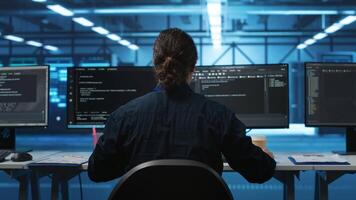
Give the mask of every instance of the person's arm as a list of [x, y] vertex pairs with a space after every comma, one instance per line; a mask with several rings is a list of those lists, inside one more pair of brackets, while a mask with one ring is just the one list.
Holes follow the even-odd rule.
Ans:
[[275, 171], [276, 163], [273, 158], [272, 158], [258, 147], [253, 144], [250, 137], [246, 135], [245, 129], [245, 125], [236, 118], [234, 114], [232, 114], [228, 117], [229, 119], [225, 125], [226, 130], [223, 135], [222, 142], [222, 151], [227, 161], [232, 168], [237, 171], [245, 178], [250, 182], [255, 183], [262, 183], [268, 180], [273, 176]]
[[89, 159], [88, 168], [88, 175], [91, 180], [96, 182], [100, 182], [107, 181], [120, 177], [124, 173], [125, 165], [125, 157], [122, 152], [122, 148], [118, 141], [120, 132], [125, 131], [124, 119], [123, 118], [116, 119], [111, 115], [105, 126], [104, 133], [99, 139], [92, 154]]

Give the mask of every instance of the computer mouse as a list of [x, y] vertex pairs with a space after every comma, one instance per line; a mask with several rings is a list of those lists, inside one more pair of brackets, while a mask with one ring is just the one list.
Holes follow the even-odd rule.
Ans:
[[11, 158], [12, 161], [15, 162], [21, 162], [28, 161], [32, 160], [32, 155], [26, 152], [16, 152], [15, 154], [14, 152]]

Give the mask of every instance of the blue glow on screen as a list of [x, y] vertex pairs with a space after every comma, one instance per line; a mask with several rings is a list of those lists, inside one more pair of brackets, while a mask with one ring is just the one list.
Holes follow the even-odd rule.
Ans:
[[60, 101], [60, 99], [56, 97], [51, 97], [50, 100], [51, 103], [59, 103]]
[[62, 75], [67, 75], [67, 70], [65, 70], [61, 69], [60, 71], [59, 69], [59, 74]]
[[[72, 59], [53, 59], [52, 57], [52, 59], [45, 63], [50, 66], [50, 88], [50, 102], [54, 104], [57, 108], [62, 109], [66, 108], [66, 95], [67, 87], [66, 89], [67, 77], [67, 68], [72, 67], [74, 67], [74, 65], [71, 60]], [[111, 63], [103, 61], [99, 61], [97, 62], [84, 62], [80, 64], [80, 67], [109, 67]]]
[[72, 64], [71, 59], [67, 59], [65, 58], [61, 60], [62, 59], [57, 59], [57, 60], [52, 58], [52, 59], [47, 61], [46, 64], [50, 65], [50, 102], [54, 104], [57, 108], [61, 109], [66, 108], [66, 92], [67, 72], [67, 68], [69, 67], [73, 67], [73, 62]]
[[82, 63], [81, 62], [80, 67], [110, 67], [110, 63], [106, 62], [108, 63], [104, 62], [99, 62], [101, 63]]
[[65, 108], [66, 107], [66, 103], [58, 103], [58, 107], [61, 108]]
[[60, 76], [59, 81], [63, 82], [67, 82], [67, 78], [65, 77], [61, 77]]

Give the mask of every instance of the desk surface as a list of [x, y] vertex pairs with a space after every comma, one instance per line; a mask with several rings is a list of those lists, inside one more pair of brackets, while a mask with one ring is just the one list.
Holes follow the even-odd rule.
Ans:
[[314, 165], [314, 168], [312, 169], [319, 171], [356, 171], [356, 155], [342, 155], [341, 157], [345, 158], [350, 164], [351, 165]]
[[[289, 160], [288, 157], [292, 154], [286, 153], [276, 153], [275, 156], [275, 158], [277, 162], [276, 170], [281, 171], [297, 171], [312, 170], [314, 166], [310, 165], [296, 165]], [[227, 164], [229, 163], [224, 163], [224, 171], [228, 172], [229, 171], [235, 171]], [[88, 166], [88, 163], [84, 163], [82, 166], [83, 171], [84, 170], [87, 170]], [[83, 152], [83, 156], [84, 154], [88, 155], [88, 159], [90, 155], [89, 153], [89, 156], [87, 152]]]
[[[281, 153], [281, 152], [277, 153], [274, 153], [275, 159], [277, 163], [276, 168], [277, 171], [298, 171], [313, 170], [313, 166], [311, 165], [296, 165], [291, 161], [289, 160], [288, 156], [293, 155], [293, 154], [285, 152]], [[224, 171], [233, 171], [229, 165], [227, 164], [229, 163], [224, 163]]]
[[10, 160], [12, 154], [11, 154], [5, 158], [6, 161], [0, 163], [0, 169], [26, 169], [28, 165], [29, 164], [39, 161], [48, 157], [49, 156], [59, 153], [61, 151], [33, 151], [29, 153], [32, 155], [33, 159], [34, 160], [22, 162], [14, 162]]
[[[279, 153], [274, 153], [277, 164], [276, 169], [278, 171], [301, 171], [312, 170], [335, 171], [356, 171], [356, 155], [349, 155], [343, 156], [349, 161], [350, 165], [296, 165], [288, 159], [288, 156], [299, 153], [277, 152]], [[11, 154], [7, 157], [5, 162], [0, 162], [0, 169], [27, 169], [27, 165], [51, 157], [55, 157], [61, 155], [71, 155], [81, 156], [89, 159], [91, 152], [80, 152], [58, 151], [33, 151], [29, 153], [33, 156], [33, 161], [19, 162], [14, 162], [10, 160]], [[228, 163], [224, 163], [224, 171], [228, 172], [232, 170]], [[82, 170], [87, 170], [88, 166], [88, 163], [83, 163], [82, 166]]]

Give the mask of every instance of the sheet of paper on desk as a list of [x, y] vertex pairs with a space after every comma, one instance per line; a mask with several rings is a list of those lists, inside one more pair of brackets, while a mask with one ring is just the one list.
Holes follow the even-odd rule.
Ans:
[[88, 157], [80, 155], [74, 155], [76, 154], [70, 155], [66, 155], [62, 154], [64, 155], [54, 155], [53, 157], [47, 158], [43, 160], [38, 161], [35, 163], [42, 164], [40, 163], [53, 164], [82, 164], [88, 161]]
[[340, 156], [337, 154], [297, 154], [299, 155], [295, 155], [289, 156], [289, 157], [292, 162], [296, 164], [332, 164], [339, 165], [337, 164], [344, 165], [349, 165], [348, 160]]

